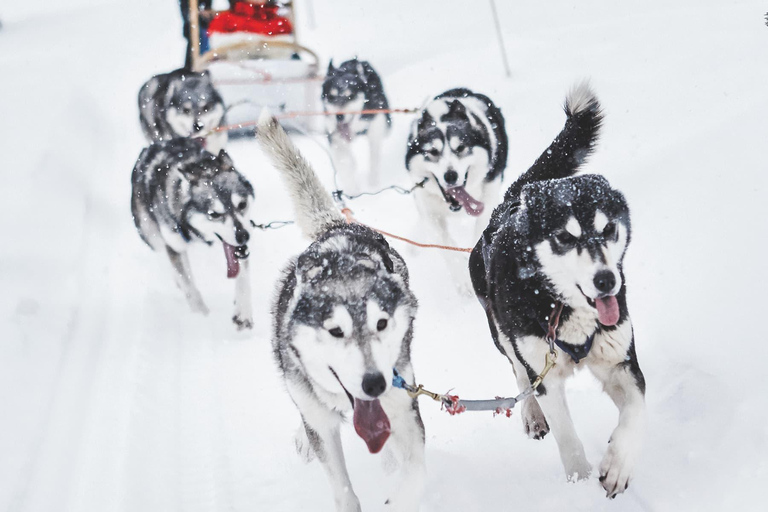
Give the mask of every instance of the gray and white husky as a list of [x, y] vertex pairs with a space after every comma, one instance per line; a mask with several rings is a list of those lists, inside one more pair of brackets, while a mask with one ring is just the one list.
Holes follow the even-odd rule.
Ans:
[[[356, 58], [344, 62], [336, 68], [330, 61], [322, 87], [322, 95], [323, 107], [326, 112], [339, 114], [326, 116], [328, 137], [341, 186], [348, 192], [361, 192], [363, 187], [372, 187], [378, 184], [380, 178], [379, 173], [383, 140], [391, 127], [391, 117], [389, 113], [343, 114], [342, 112], [382, 109], [388, 109], [389, 105], [380, 77], [369, 63]], [[351, 142], [360, 137], [366, 137], [369, 149], [369, 165], [367, 173], [358, 167], [351, 150]]]
[[209, 153], [196, 139], [175, 139], [153, 143], [142, 151], [132, 172], [132, 212], [134, 221], [141, 237], [151, 248], [167, 254], [175, 271], [177, 282], [193, 310], [207, 314], [208, 310], [192, 278], [187, 252], [190, 244], [198, 240], [213, 245], [217, 239], [223, 244], [228, 278], [236, 278], [235, 310], [233, 321], [239, 329], [252, 327], [251, 295], [247, 245], [252, 229], [247, 212], [255, 192], [247, 179], [238, 172], [228, 154], [223, 149], [217, 154]]
[[448, 219], [465, 213], [477, 218], [474, 240], [478, 237], [487, 224], [492, 208], [486, 208], [485, 203], [489, 201], [496, 204], [507, 160], [508, 144], [504, 119], [500, 111], [488, 97], [464, 88], [456, 88], [440, 94], [425, 107], [420, 116], [413, 124], [409, 137], [406, 158], [406, 166], [415, 184], [427, 180], [423, 190], [417, 190], [415, 196], [422, 218], [432, 223], [432, 228], [441, 236], [444, 243], [455, 244], [447, 229]]
[[600, 175], [573, 176], [593, 149], [603, 117], [597, 98], [586, 83], [574, 88], [566, 98], [565, 108], [567, 116], [565, 127], [532, 167], [512, 184], [470, 257], [470, 272], [477, 297], [485, 309], [496, 346], [511, 362], [521, 389], [530, 385], [542, 371], [550, 344], [545, 340], [549, 319], [561, 310], [555, 345], [557, 362], [537, 390], [539, 394], [524, 401], [522, 415], [525, 431], [532, 437], [541, 440], [551, 427], [568, 478], [586, 478], [592, 470], [574, 427], [566, 401], [564, 382], [580, 366], [589, 368], [619, 409], [619, 419], [599, 468], [600, 482], [610, 498], [627, 489], [640, 448], [645, 412], [644, 400], [645, 380], [637, 360], [633, 330], [627, 306], [623, 260], [631, 234], [629, 211], [625, 198]]
[[285, 269], [274, 305], [274, 352], [289, 392], [301, 414], [303, 423], [297, 435], [297, 449], [309, 459], [316, 455], [322, 464], [332, 487], [337, 511], [354, 512], [360, 511], [360, 503], [352, 488], [341, 445], [340, 428], [345, 415], [352, 413], [354, 428], [372, 454], [379, 452], [386, 442], [400, 462], [401, 481], [388, 500], [387, 510], [418, 511], [424, 483], [424, 430], [416, 400], [392, 385], [393, 369], [412, 384], [414, 376], [410, 360], [410, 348], [417, 303], [409, 287], [406, 263], [381, 235], [364, 226], [346, 223], [306, 160], [300, 155], [276, 120], [263, 115], [257, 131], [261, 145], [283, 177], [293, 199], [297, 222], [303, 233], [315, 241]]
[[149, 142], [168, 140], [175, 138], [201, 138], [209, 151], [215, 154], [225, 147], [228, 138], [226, 131], [213, 131], [225, 123], [226, 108], [221, 97], [215, 88], [208, 71], [194, 72], [182, 68], [169, 73], [156, 75], [146, 82], [139, 91], [138, 104], [142, 129]]

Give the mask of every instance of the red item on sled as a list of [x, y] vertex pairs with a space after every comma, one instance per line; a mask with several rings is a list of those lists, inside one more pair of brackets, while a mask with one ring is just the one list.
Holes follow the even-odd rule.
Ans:
[[230, 10], [218, 13], [210, 23], [208, 27], [208, 34], [243, 32], [267, 35], [276, 35], [291, 34], [293, 30], [290, 20], [277, 14], [279, 5], [253, 4], [246, 2], [239, 2], [234, 4]]

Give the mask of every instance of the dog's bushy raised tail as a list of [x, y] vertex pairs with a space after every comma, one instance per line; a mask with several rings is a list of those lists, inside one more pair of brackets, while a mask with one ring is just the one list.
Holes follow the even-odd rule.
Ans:
[[314, 238], [329, 227], [345, 220], [334, 205], [331, 197], [320, 182], [309, 162], [302, 156], [278, 121], [265, 110], [260, 117], [257, 132], [257, 137], [263, 150], [269, 157], [285, 181], [292, 199], [296, 217], [296, 224], [306, 236]]
[[532, 166], [511, 185], [505, 196], [505, 200], [519, 197], [521, 191], [526, 184], [534, 182], [568, 177], [574, 175], [592, 152], [598, 139], [598, 134], [604, 117], [599, 102], [588, 81], [584, 81], [573, 87], [566, 97], [564, 108], [567, 118], [565, 126], [551, 144], [539, 157]]

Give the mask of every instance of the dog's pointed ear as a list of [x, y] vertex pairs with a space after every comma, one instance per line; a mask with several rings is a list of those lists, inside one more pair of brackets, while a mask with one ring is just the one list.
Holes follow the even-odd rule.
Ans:
[[467, 113], [466, 108], [462, 102], [458, 100], [453, 100], [449, 105], [449, 109], [447, 113], [443, 117], [443, 119], [448, 119], [467, 118]]
[[[296, 262], [295, 270], [295, 274], [297, 278], [297, 281], [301, 283], [310, 281], [323, 271], [325, 267], [323, 262], [318, 262], [314, 255], [306, 254], [302, 254]], [[327, 263], [327, 259], [323, 261]]]
[[218, 153], [217, 158], [223, 167], [230, 167], [234, 168], [234, 163], [231, 158], [226, 151], [222, 148]]
[[328, 65], [327, 74], [330, 75], [334, 70], [335, 69], [333, 65], [332, 58], [331, 58]]
[[424, 110], [421, 116], [418, 121], [417, 128], [419, 132], [425, 131], [429, 129], [434, 127], [436, 124], [434, 119], [428, 111]]

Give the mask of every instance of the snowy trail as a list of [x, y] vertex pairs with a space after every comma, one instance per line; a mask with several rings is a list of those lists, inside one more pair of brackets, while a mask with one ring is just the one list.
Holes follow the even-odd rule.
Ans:
[[[550, 510], [760, 510], [760, 490], [768, 477], [764, 363], [768, 350], [759, 321], [765, 307], [768, 178], [762, 148], [768, 140], [764, 6], [755, 0], [706, 5], [690, 0], [672, 6], [661, 0], [636, 4], [557, 0], [546, 7], [498, 1], [514, 78], [502, 77], [487, 5], [433, 0], [398, 4], [348, 1], [316, 4], [317, 30], [303, 29], [304, 41], [326, 58], [366, 57], [380, 70], [393, 107], [412, 107], [450, 86], [465, 85], [487, 94], [503, 107], [511, 144], [508, 180], [526, 168], [562, 126], [562, 95], [573, 82], [589, 75], [608, 112], [603, 138], [588, 169], [603, 173], [627, 195], [633, 213], [634, 237], [627, 259], [630, 305], [637, 332], [639, 359], [648, 381], [649, 424], [643, 455], [628, 494], [606, 501], [595, 477], [579, 485], [564, 482], [554, 441], [531, 442], [523, 435], [517, 412], [511, 420], [480, 414], [451, 418], [426, 399], [421, 404], [427, 431], [428, 488], [423, 511]], [[251, 333], [237, 333], [229, 323], [232, 294], [219, 250], [197, 249], [190, 260], [212, 314], [206, 318], [191, 314], [173, 283], [167, 263], [141, 243], [129, 218], [129, 172], [144, 142], [137, 123], [136, 92], [146, 77], [176, 67], [184, 50], [174, 1], [70, 0], [1, 7], [0, 90], [6, 99], [0, 133], [3, 178], [0, 212], [6, 239], [0, 252], [0, 511], [271, 510], [332, 510], [332, 497], [318, 464], [303, 465], [292, 449], [298, 418], [271, 360], [269, 307], [280, 268], [307, 244], [293, 228], [253, 234], [255, 325]], [[516, 392], [512, 371], [491, 343], [480, 307], [445, 280], [441, 255], [393, 243], [407, 260], [419, 304], [413, 360], [418, 380], [439, 391], [451, 389], [468, 398]], [[598, 465], [616, 418], [616, 410], [590, 375], [581, 372], [568, 386], [573, 416], [591, 463]], [[234, 161], [256, 186], [256, 222], [292, 217], [282, 186], [251, 140], [231, 143]], [[349, 428], [342, 433], [352, 479], [365, 510], [379, 510], [392, 481]], [[382, 195], [352, 205], [360, 221], [423, 240], [410, 198]], [[410, 117], [397, 117], [384, 149], [393, 182], [408, 183], [402, 165]], [[329, 184], [328, 159], [313, 141], [297, 141]]]

